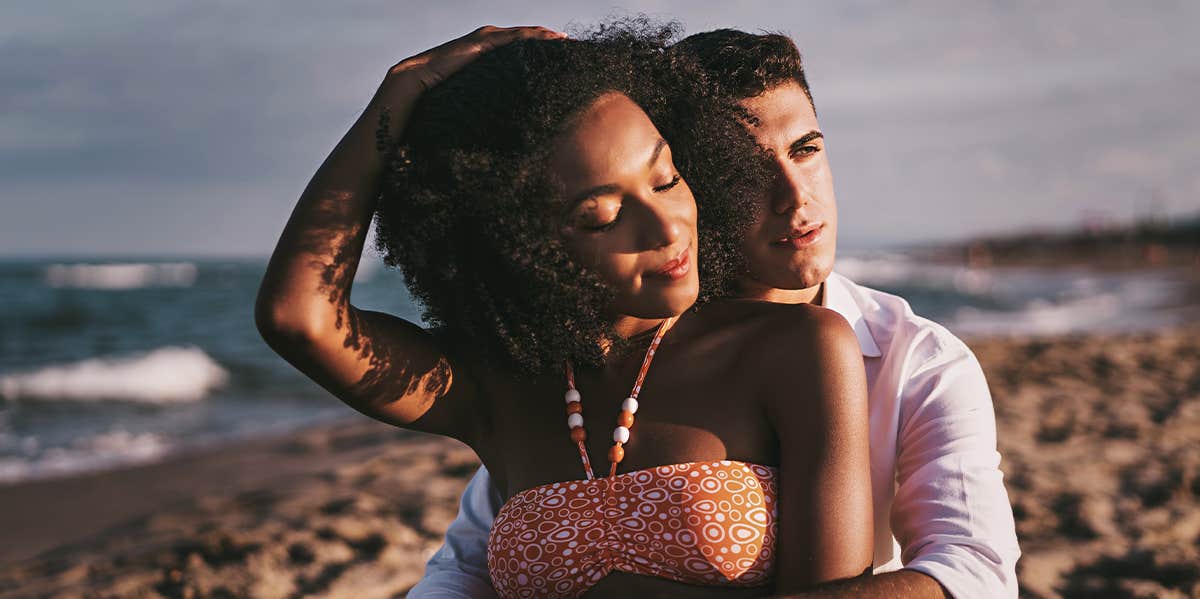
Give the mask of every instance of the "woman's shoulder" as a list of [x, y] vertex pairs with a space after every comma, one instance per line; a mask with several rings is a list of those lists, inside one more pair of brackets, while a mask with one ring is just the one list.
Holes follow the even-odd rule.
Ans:
[[735, 368], [749, 372], [767, 388], [784, 388], [796, 390], [795, 381], [813, 382], [828, 377], [839, 377], [855, 370], [861, 371], [863, 367], [860, 346], [849, 323], [836, 311], [809, 304], [785, 304], [757, 301], [724, 300], [705, 305], [709, 328], [727, 331], [721, 337], [722, 346], [737, 356]]
[[735, 327], [745, 339], [756, 341], [755, 345], [761, 346], [767, 341], [791, 342], [814, 347], [851, 341], [856, 343], [853, 332], [848, 322], [838, 313], [827, 308], [810, 304], [787, 304], [755, 300], [723, 299], [712, 301], [696, 311], [705, 328]]

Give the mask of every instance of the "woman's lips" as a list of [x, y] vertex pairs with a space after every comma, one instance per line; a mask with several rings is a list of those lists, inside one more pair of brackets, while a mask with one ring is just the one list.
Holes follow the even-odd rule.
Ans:
[[824, 223], [818, 223], [794, 229], [789, 235], [777, 239], [770, 245], [786, 247], [797, 250], [805, 248], [813, 245], [820, 241], [823, 236], [824, 227]]
[[671, 280], [677, 280], [682, 278], [687, 275], [690, 270], [690, 246], [682, 251], [677, 257], [669, 261], [660, 268], [650, 273], [651, 276]]

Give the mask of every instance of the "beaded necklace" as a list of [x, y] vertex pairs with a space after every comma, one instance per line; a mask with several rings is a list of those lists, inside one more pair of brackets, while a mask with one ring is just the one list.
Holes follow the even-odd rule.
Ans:
[[[638, 396], [656, 350], [666, 332], [679, 317], [673, 316], [661, 322], [646, 352], [636, 380], [630, 394], [623, 402], [617, 420], [617, 425], [613, 432], [613, 446], [609, 449], [608, 457], [611, 465], [609, 474], [610, 478], [615, 475], [618, 463], [622, 461], [624, 456], [623, 446], [630, 439], [630, 429], [634, 421], [634, 415], [638, 409]], [[581, 393], [576, 389], [573, 371], [570, 362], [566, 360], [565, 367], [567, 390], [565, 394], [568, 427], [570, 431], [570, 437], [577, 445], [588, 481], [595, 478], [585, 443], [587, 436], [583, 424]]]

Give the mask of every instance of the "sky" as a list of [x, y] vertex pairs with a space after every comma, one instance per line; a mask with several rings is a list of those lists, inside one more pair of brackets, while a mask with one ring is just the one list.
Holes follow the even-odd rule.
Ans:
[[1082, 223], [1200, 215], [1200, 43], [1200, 2], [1033, 2], [705, 2], [645, 1], [620, 5], [601, 2], [205, 1], [6, 1], [0, 5], [0, 256], [268, 256], [307, 180], [367, 103], [389, 65], [483, 25], [585, 26], [607, 16], [637, 13], [680, 21], [688, 33], [724, 27], [792, 35], [803, 53], [835, 177], [843, 249], [963, 240], [969, 236], [1076, 228]]

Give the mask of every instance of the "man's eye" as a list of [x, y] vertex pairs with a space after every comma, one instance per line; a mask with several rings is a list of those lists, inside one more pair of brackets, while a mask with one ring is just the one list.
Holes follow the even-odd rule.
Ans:
[[673, 188], [679, 184], [681, 180], [681, 175], [675, 174], [671, 181], [666, 184], [659, 186], [654, 187], [653, 190], [657, 193], [665, 192]]
[[820, 151], [820, 148], [814, 145], [806, 145], [794, 150], [791, 154], [792, 158], [805, 157], [816, 153]]

